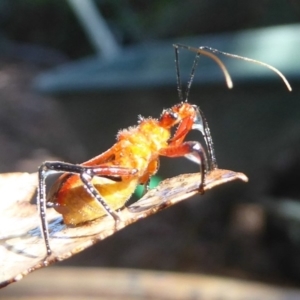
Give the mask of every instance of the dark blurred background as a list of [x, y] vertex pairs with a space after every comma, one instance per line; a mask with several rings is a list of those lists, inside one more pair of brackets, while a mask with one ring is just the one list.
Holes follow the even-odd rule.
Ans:
[[[179, 102], [176, 86], [173, 43], [179, 42], [192, 46], [207, 45], [221, 50], [262, 60], [279, 68], [290, 81], [294, 91], [290, 94], [277, 76], [263, 67], [220, 56], [232, 75], [235, 87], [228, 91], [218, 66], [207, 58], [201, 58], [188, 102], [199, 105], [207, 117], [215, 144], [219, 167], [247, 173], [250, 180], [248, 184], [233, 183], [214, 189], [203, 196], [199, 196], [130, 227], [57, 266], [68, 265], [102, 267], [121, 267], [204, 273], [273, 282], [298, 286], [300, 278], [300, 198], [299, 180], [300, 160], [300, 111], [299, 90], [300, 68], [300, 2], [295, 0], [225, 1], [174, 1], [170, 0], [144, 1], [92, 1], [94, 16], [99, 22], [88, 27], [89, 14], [79, 14], [75, 1], [29, 0], [0, 0], [0, 172], [23, 171], [33, 172], [44, 159], [57, 159], [77, 163], [84, 161], [108, 149], [114, 143], [117, 130], [136, 124], [138, 115], [158, 117], [162, 110]], [[197, 166], [180, 159], [162, 159], [159, 177], [164, 178], [184, 173], [197, 171]], [[180, 50], [182, 79], [186, 83], [195, 53]], [[98, 25], [106, 30], [97, 41]]]

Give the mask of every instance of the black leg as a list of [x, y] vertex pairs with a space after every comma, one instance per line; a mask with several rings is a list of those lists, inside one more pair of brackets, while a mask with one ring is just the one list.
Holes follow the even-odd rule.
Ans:
[[208, 123], [205, 117], [203, 112], [199, 109], [199, 112], [201, 116], [203, 124], [204, 124], [204, 139], [206, 143], [208, 150], [209, 159], [210, 167], [209, 165], [209, 170], [213, 170], [217, 168], [218, 167], [216, 158], [215, 153], [213, 140], [210, 131], [210, 127], [209, 129]]
[[81, 180], [86, 188], [86, 189], [90, 194], [93, 197], [99, 202], [108, 215], [110, 215], [116, 222], [120, 221], [120, 218], [116, 212], [110, 208], [100, 194], [95, 188], [91, 182], [91, 181], [93, 177], [90, 173], [92, 172], [87, 171], [85, 172], [80, 173], [80, 176]]
[[107, 166], [87, 166], [79, 165], [56, 161], [52, 162], [46, 161], [39, 167], [38, 172], [38, 183], [37, 204], [39, 212], [41, 223], [41, 231], [45, 244], [46, 248], [47, 256], [51, 256], [52, 252], [49, 241], [49, 235], [48, 224], [46, 218], [46, 210], [47, 206], [46, 199], [46, 186], [45, 181], [47, 177], [50, 173], [65, 172], [75, 174], [79, 174], [82, 181], [87, 190], [104, 208], [108, 215], [112, 216], [116, 222], [120, 220], [118, 215], [110, 208], [92, 184], [91, 179], [95, 176], [107, 175], [111, 176], [115, 176], [116, 178], [120, 178], [120, 176], [131, 176], [137, 173], [137, 169], [131, 169], [119, 167]]
[[208, 167], [208, 163], [205, 151], [201, 144], [201, 143], [194, 141], [191, 141], [183, 143], [183, 145], [188, 145], [189, 147], [189, 153], [184, 156], [188, 157], [190, 159], [194, 158], [194, 159], [198, 160], [198, 161], [200, 168], [201, 179], [199, 187], [199, 193], [204, 194], [204, 187], [205, 183], [206, 175], [209, 169]]
[[46, 248], [47, 256], [50, 256], [52, 253], [51, 248], [49, 242], [49, 237], [48, 224], [46, 218], [46, 189], [45, 180], [47, 176], [47, 170], [44, 165], [41, 165], [38, 170], [38, 186], [37, 201], [37, 205], [40, 217], [41, 227], [41, 231], [45, 244]]
[[176, 146], [169, 146], [160, 150], [159, 154], [163, 156], [172, 157], [183, 157], [183, 156], [199, 164], [200, 168], [201, 179], [199, 187], [199, 192], [203, 194], [204, 193], [204, 189], [205, 179], [208, 169], [209, 171], [208, 164], [208, 163], [206, 155], [205, 150], [199, 142], [195, 141], [188, 141]]

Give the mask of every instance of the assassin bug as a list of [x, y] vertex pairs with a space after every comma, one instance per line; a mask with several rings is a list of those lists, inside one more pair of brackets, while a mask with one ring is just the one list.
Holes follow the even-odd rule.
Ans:
[[[46, 216], [46, 207], [52, 207], [62, 215], [65, 224], [75, 226], [106, 215], [111, 216], [117, 223], [120, 219], [116, 210], [122, 208], [133, 193], [138, 184], [144, 185], [146, 190], [149, 180], [158, 170], [160, 156], [175, 157], [180, 157], [184, 156], [200, 165], [201, 178], [199, 182], [199, 192], [203, 193], [206, 173], [218, 167], [217, 166], [212, 139], [209, 128], [203, 113], [196, 105], [191, 105], [187, 101], [200, 55], [204, 55], [213, 59], [220, 67], [224, 74], [228, 87], [232, 87], [231, 78], [224, 65], [218, 57], [209, 51], [262, 64], [276, 72], [283, 80], [289, 86], [284, 76], [276, 69], [268, 65], [250, 59], [228, 54], [208, 47], [194, 48], [174, 44], [178, 95], [181, 103], [163, 111], [159, 119], [139, 117], [139, 122], [137, 126], [119, 131], [116, 143], [109, 149], [103, 153], [81, 164], [73, 164], [56, 161], [46, 161], [39, 168], [38, 173], [39, 177], [37, 201], [41, 222], [41, 230], [44, 240], [48, 257], [52, 252], [49, 241], [49, 234]], [[179, 48], [185, 48], [197, 53], [193, 64], [184, 99], [183, 98], [179, 66]], [[207, 149], [207, 154], [200, 143], [196, 141], [184, 141], [186, 136], [193, 129], [199, 130], [203, 135]], [[60, 172], [64, 173], [57, 180], [51, 188], [46, 199], [46, 189], [45, 180], [48, 174]], [[171, 130], [176, 125], [177, 129], [172, 137]]]

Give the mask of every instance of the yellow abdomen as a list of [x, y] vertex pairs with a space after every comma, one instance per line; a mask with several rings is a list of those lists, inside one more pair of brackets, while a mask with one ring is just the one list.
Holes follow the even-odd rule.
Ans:
[[[112, 210], [116, 210], [122, 208], [133, 193], [138, 184], [143, 184], [157, 171], [158, 163], [159, 150], [167, 146], [167, 142], [170, 136], [170, 131], [160, 127], [156, 120], [146, 119], [138, 126], [124, 130], [119, 133], [117, 143], [109, 150], [110, 158], [108, 161], [102, 161], [92, 160], [92, 164], [85, 162], [85, 166], [97, 165], [116, 166], [137, 170], [136, 175], [127, 176], [123, 176], [115, 181], [111, 178], [95, 176], [92, 181], [93, 185], [98, 191], [102, 198]], [[101, 217], [107, 214], [99, 202], [88, 193], [78, 175], [69, 174], [67, 173], [60, 177], [49, 193], [47, 201], [55, 203], [55, 209], [62, 214], [65, 224], [70, 225], [75, 225]]]

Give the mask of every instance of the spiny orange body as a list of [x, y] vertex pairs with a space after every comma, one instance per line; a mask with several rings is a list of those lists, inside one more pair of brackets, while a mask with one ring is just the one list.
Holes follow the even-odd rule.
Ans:
[[[91, 181], [105, 202], [114, 210], [122, 208], [133, 193], [138, 184], [146, 184], [152, 175], [156, 174], [159, 164], [159, 155], [172, 156], [183, 156], [177, 155], [176, 151], [169, 151], [171, 146], [175, 147], [182, 143], [186, 135], [191, 129], [198, 108], [186, 102], [173, 106], [171, 109], [163, 111], [160, 120], [149, 118], [144, 119], [142, 118], [137, 126], [122, 130], [118, 134], [117, 141], [110, 149], [96, 157], [82, 164], [82, 166], [90, 166], [121, 167], [136, 170], [136, 174], [116, 177], [113, 173], [111, 176], [96, 176]], [[52, 202], [56, 210], [63, 215], [64, 223], [70, 225], [75, 225], [101, 217], [107, 213], [96, 199], [87, 192], [78, 174], [66, 173], [61, 176], [53, 186], [48, 194], [47, 202]], [[173, 138], [171, 140], [171, 128], [179, 123], [178, 129]]]

